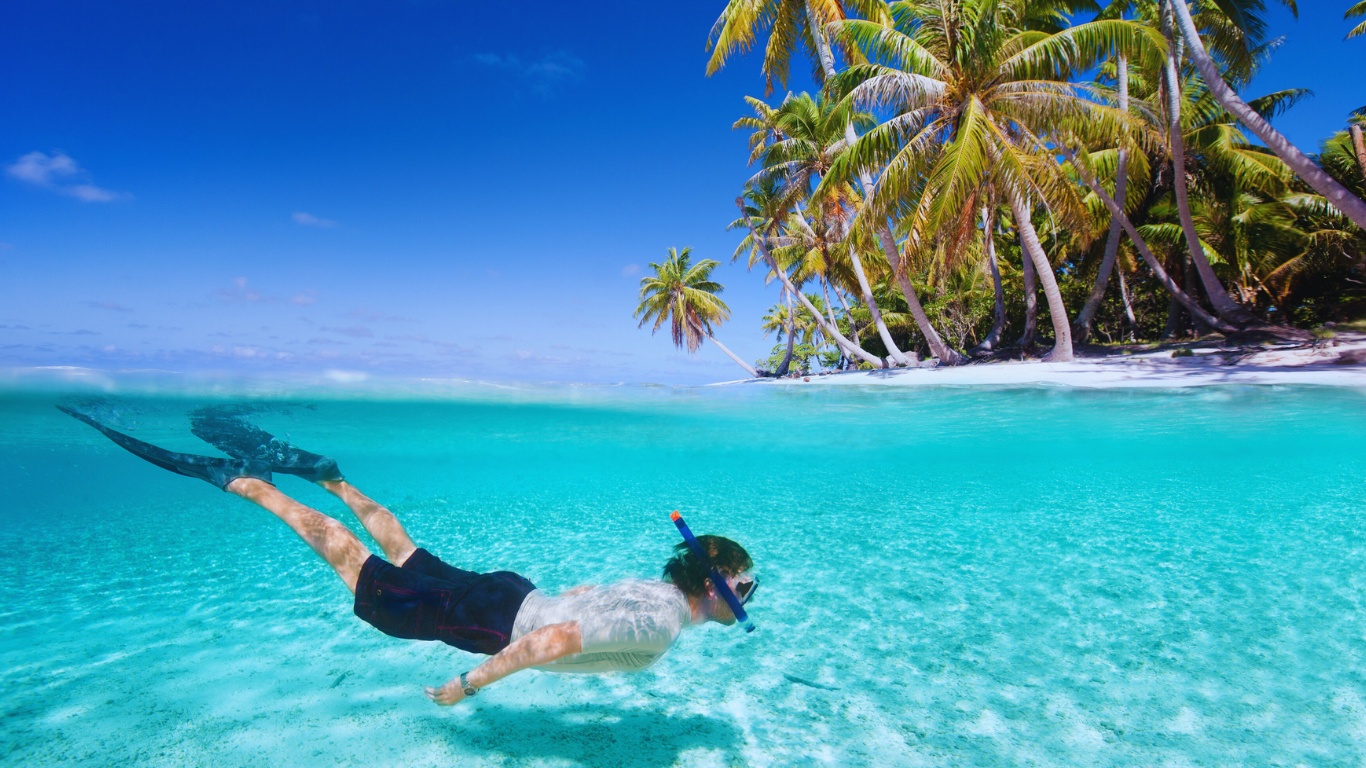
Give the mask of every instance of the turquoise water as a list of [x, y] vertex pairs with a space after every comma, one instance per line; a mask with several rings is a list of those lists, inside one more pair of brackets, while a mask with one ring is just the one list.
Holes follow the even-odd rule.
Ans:
[[[548, 589], [656, 574], [677, 536], [666, 514], [678, 507], [697, 531], [727, 534], [750, 548], [764, 584], [753, 607], [756, 634], [711, 625], [686, 632], [662, 662], [642, 674], [590, 678], [523, 672], [448, 710], [421, 695], [477, 661], [444, 645], [390, 639], [353, 618], [348, 590], [281, 522], [238, 499], [143, 463], [54, 409], [55, 394], [0, 394], [0, 485], [7, 501], [0, 519], [0, 761], [7, 765], [958, 765], [1359, 765], [1366, 760], [1366, 525], [1366, 393], [1351, 390], [1246, 388], [1150, 392], [1043, 389], [862, 391], [745, 388], [584, 390], [562, 401], [552, 390], [463, 400], [255, 399], [260, 425], [337, 459], [352, 482], [393, 509], [419, 544], [466, 568], [517, 570]], [[138, 437], [176, 449], [211, 453], [185, 429], [196, 399], [117, 397], [98, 407], [104, 416]], [[335, 499], [295, 478], [279, 477], [280, 488], [361, 530]]]

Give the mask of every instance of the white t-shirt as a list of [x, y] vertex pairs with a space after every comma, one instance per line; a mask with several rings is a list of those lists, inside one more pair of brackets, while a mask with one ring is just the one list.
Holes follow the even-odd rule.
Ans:
[[511, 642], [542, 627], [572, 621], [578, 621], [582, 642], [582, 653], [563, 657], [539, 668], [551, 672], [586, 673], [642, 670], [666, 652], [691, 619], [691, 611], [686, 595], [674, 585], [658, 581], [628, 580], [594, 588], [581, 594], [569, 596], [551, 596], [537, 589], [527, 595], [515, 619], [511, 637]]

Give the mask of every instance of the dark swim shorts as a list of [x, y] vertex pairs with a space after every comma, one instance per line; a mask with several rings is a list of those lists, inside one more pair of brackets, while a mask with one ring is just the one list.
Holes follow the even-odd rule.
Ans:
[[439, 640], [467, 652], [494, 655], [508, 645], [516, 615], [526, 597], [535, 587], [529, 580], [515, 573], [503, 571], [481, 574], [452, 567], [419, 547], [400, 568], [372, 554], [360, 570], [355, 595], [354, 612], [358, 617], [390, 636], [407, 639]]

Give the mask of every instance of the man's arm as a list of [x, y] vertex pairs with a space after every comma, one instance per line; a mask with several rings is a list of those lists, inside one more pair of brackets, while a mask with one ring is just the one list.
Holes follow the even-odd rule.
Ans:
[[[582, 639], [578, 622], [572, 621], [540, 628], [516, 640], [501, 651], [466, 674], [468, 682], [476, 688], [482, 688], [523, 669], [547, 664], [565, 656], [582, 652]], [[465, 696], [458, 677], [438, 688], [426, 687], [425, 692], [429, 699], [441, 705], [450, 705], [461, 701]]]

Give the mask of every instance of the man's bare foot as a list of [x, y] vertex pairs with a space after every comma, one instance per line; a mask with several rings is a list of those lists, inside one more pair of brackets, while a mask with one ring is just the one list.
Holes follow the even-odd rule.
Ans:
[[263, 490], [275, 488], [272, 484], [258, 478], [242, 476], [231, 481], [223, 488], [226, 491], [247, 499], [256, 499]]

